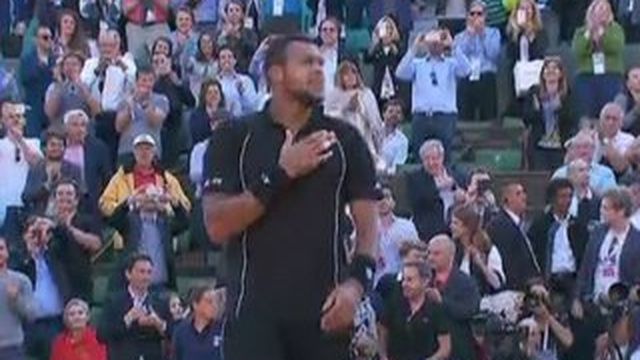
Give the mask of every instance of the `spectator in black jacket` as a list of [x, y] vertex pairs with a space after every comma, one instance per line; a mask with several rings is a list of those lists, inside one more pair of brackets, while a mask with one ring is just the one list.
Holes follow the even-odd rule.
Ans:
[[566, 300], [570, 299], [574, 291], [576, 277], [589, 235], [586, 225], [570, 214], [569, 209], [573, 195], [573, 186], [567, 178], [552, 179], [547, 188], [547, 202], [549, 209], [534, 221], [528, 233], [544, 278], [552, 293], [560, 294]]
[[519, 0], [517, 8], [512, 11], [507, 25], [508, 45], [507, 43], [509, 60], [513, 63], [520, 61], [530, 61], [543, 59], [545, 55], [547, 46], [547, 40], [542, 27], [542, 20], [536, 2], [532, 0]]
[[527, 207], [527, 193], [521, 184], [512, 182], [505, 185], [502, 190], [502, 211], [495, 216], [487, 228], [487, 232], [501, 254], [505, 254], [503, 266], [507, 278], [505, 288], [513, 290], [524, 290], [528, 280], [539, 275], [541, 270], [537, 260], [531, 243], [524, 228], [524, 218]]
[[589, 226], [593, 223], [600, 220], [600, 206], [601, 200], [599, 196], [594, 192], [589, 183], [589, 176], [590, 166], [584, 159], [577, 159], [570, 162], [567, 167], [568, 178], [571, 182], [573, 186], [573, 196], [569, 211], [572, 216], [576, 217], [578, 221]]
[[[364, 56], [364, 61], [373, 65], [374, 69], [374, 74], [373, 83], [371, 88], [379, 101], [388, 100], [400, 95], [400, 84], [395, 76], [395, 70], [405, 52], [402, 43], [401, 35], [395, 22], [391, 16], [384, 16], [377, 24], [372, 34], [372, 40], [369, 49]], [[408, 93], [403, 93], [403, 99], [406, 99]]]
[[143, 254], [134, 254], [128, 260], [125, 274], [128, 281], [128, 287], [113, 294], [107, 298], [98, 328], [98, 338], [107, 345], [109, 360], [162, 359], [162, 342], [166, 335], [170, 332], [168, 328], [170, 313], [166, 302], [159, 298], [158, 294], [149, 289], [153, 267], [151, 258]]
[[412, 206], [413, 220], [417, 228], [419, 236], [423, 241], [427, 241], [436, 234], [448, 232], [447, 218], [449, 208], [454, 204], [454, 198], [458, 189], [463, 187], [465, 183], [464, 177], [452, 168], [444, 166], [445, 150], [440, 140], [433, 139], [425, 141], [419, 151], [423, 168], [416, 172], [409, 175], [407, 181]]
[[574, 114], [565, 71], [560, 58], [546, 58], [540, 76], [540, 86], [534, 86], [524, 98], [523, 107], [523, 121], [525, 125], [526, 147], [526, 156], [530, 170], [552, 170], [562, 165], [565, 151], [564, 144], [574, 133], [577, 129], [577, 120]]
[[452, 346], [451, 359], [471, 359], [475, 358], [472, 333], [470, 327], [472, 318], [479, 312], [480, 295], [477, 285], [473, 279], [454, 266], [454, 259], [456, 250], [455, 243], [446, 235], [438, 235], [430, 240], [428, 247], [428, 263], [433, 270], [432, 286], [427, 291], [426, 295], [428, 300], [443, 305], [445, 313], [451, 323], [451, 342]]
[[90, 189], [92, 190], [87, 192], [84, 203], [81, 202], [82, 209], [94, 214], [98, 214], [98, 198], [106, 186], [112, 174], [112, 162], [107, 145], [103, 141], [92, 135], [88, 134], [88, 129], [89, 117], [81, 110], [72, 110], [65, 115], [64, 120], [66, 135], [66, 146], [64, 154], [64, 160], [74, 165], [80, 169], [82, 184], [81, 188]]

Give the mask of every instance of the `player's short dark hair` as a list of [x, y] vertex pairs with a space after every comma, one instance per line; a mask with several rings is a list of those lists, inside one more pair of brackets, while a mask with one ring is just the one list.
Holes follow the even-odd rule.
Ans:
[[557, 178], [551, 180], [548, 185], [546, 191], [546, 202], [549, 204], [555, 200], [557, 196], [560, 191], [568, 188], [572, 190], [574, 189], [573, 185], [569, 179], [565, 178]]
[[316, 45], [314, 39], [303, 34], [293, 34], [289, 35], [282, 35], [274, 36], [271, 40], [265, 56], [264, 69], [265, 75], [273, 65], [281, 65], [285, 63], [288, 55], [288, 49], [291, 44], [298, 42], [309, 44]]
[[132, 270], [138, 262], [148, 262], [153, 265], [153, 261], [151, 257], [149, 255], [141, 253], [135, 253], [131, 255], [130, 255], [126, 263], [126, 269], [128, 272], [132, 271]]

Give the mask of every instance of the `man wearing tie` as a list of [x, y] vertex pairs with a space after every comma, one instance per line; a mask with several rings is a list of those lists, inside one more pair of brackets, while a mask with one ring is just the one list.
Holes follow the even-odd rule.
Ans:
[[[590, 306], [606, 297], [611, 285], [620, 282], [628, 286], [635, 284], [640, 280], [640, 267], [638, 263], [640, 259], [640, 232], [630, 224], [629, 218], [632, 210], [631, 195], [626, 188], [614, 188], [604, 194], [600, 210], [603, 224], [592, 232], [584, 254], [578, 275], [575, 297], [572, 308], [572, 315], [578, 321], [585, 320], [582, 334], [577, 334], [584, 342], [584, 354], [593, 354], [593, 341], [596, 335], [603, 331], [602, 324], [598, 324], [595, 306]], [[583, 342], [578, 340], [576, 346]]]
[[540, 275], [540, 267], [534, 253], [532, 245], [524, 229], [523, 220], [527, 206], [527, 194], [522, 185], [517, 183], [507, 183], [502, 190], [502, 209], [493, 219], [487, 227], [487, 232], [501, 254], [508, 254], [503, 259], [504, 271], [507, 277], [505, 288], [513, 290], [524, 290], [529, 279]]

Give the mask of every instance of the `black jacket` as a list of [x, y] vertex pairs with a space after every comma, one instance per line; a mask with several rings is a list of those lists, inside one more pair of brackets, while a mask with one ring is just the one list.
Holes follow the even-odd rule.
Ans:
[[[600, 226], [592, 231], [590, 238], [585, 251], [578, 275], [578, 280], [576, 286], [576, 297], [582, 299], [589, 299], [593, 297], [594, 293], [594, 282], [595, 274], [598, 263], [599, 254], [608, 230], [607, 226]], [[633, 225], [630, 225], [630, 229], [624, 242], [620, 257], [619, 272], [619, 281], [629, 286], [636, 284], [640, 281], [640, 266], [637, 265], [640, 258], [640, 231], [636, 229]]]
[[[433, 177], [422, 168], [407, 175], [407, 181], [413, 216], [413, 221], [417, 229], [421, 240], [427, 241], [437, 234], [449, 232], [445, 219], [447, 214], [444, 214], [444, 205], [441, 199]], [[448, 173], [452, 176], [458, 186], [465, 186], [465, 181], [464, 176], [452, 169], [447, 169]]]
[[[551, 273], [551, 258], [553, 250], [553, 238], [549, 232], [552, 225], [555, 221], [554, 215], [550, 212], [546, 212], [535, 220], [529, 230], [528, 235], [533, 247], [535, 254], [544, 276], [548, 280]], [[576, 218], [571, 216], [569, 220], [568, 236], [571, 249], [576, 262], [576, 272], [579, 268], [588, 239], [589, 235], [586, 224], [581, 222]]]
[[[29, 169], [25, 186], [22, 197], [27, 213], [44, 215], [52, 190], [49, 186], [51, 183], [46, 170], [46, 161], [43, 160]], [[60, 171], [60, 177], [73, 179], [81, 188], [81, 193], [85, 194], [85, 189], [82, 185], [82, 176], [79, 168], [66, 160], [62, 160]]]
[[456, 268], [453, 268], [445, 285], [442, 291], [443, 304], [445, 311], [451, 322], [452, 359], [474, 359], [473, 339], [470, 326], [472, 317], [479, 312], [480, 294], [477, 286], [473, 279]]
[[[45, 250], [44, 257], [52, 276], [54, 282], [57, 287], [64, 304], [73, 297], [73, 291], [68, 272], [68, 268], [65, 264], [61, 255], [61, 248], [51, 241], [49, 248]], [[37, 278], [35, 261], [31, 255], [25, 252], [20, 260], [16, 265], [15, 270], [24, 274], [28, 277], [35, 289], [38, 280]]]
[[[141, 356], [147, 359], [162, 359], [162, 347], [161, 343], [166, 334], [171, 334], [169, 327], [162, 335], [155, 329], [140, 326], [134, 322], [128, 329], [123, 319], [133, 305], [133, 300], [129, 292], [125, 289], [117, 292], [107, 298], [98, 326], [98, 339], [107, 346], [109, 360], [139, 360]], [[167, 326], [171, 325], [170, 314], [167, 301], [151, 291], [145, 303], [146, 308], [155, 312], [159, 317], [167, 322]]]
[[[533, 86], [525, 97], [523, 105], [523, 121], [525, 126], [530, 129], [529, 138], [529, 149], [533, 149], [545, 133], [545, 125], [542, 104], [540, 100], [540, 88], [537, 86]], [[557, 125], [561, 143], [564, 144], [574, 134], [578, 127], [578, 122], [574, 112], [574, 108], [571, 99], [571, 94], [566, 94], [561, 100], [561, 106], [557, 111]]]
[[378, 100], [381, 94], [381, 87], [387, 67], [393, 81], [396, 98], [399, 94], [400, 88], [400, 82], [396, 78], [395, 71], [402, 57], [405, 52], [402, 46], [402, 40], [393, 44], [397, 47], [397, 52], [390, 51], [386, 54], [381, 43], [365, 53], [364, 58], [365, 62], [373, 65], [374, 75], [372, 89]]
[[536, 262], [535, 254], [533, 251], [533, 245], [530, 251], [525, 234], [503, 209], [494, 218], [487, 228], [487, 232], [495, 245], [503, 256], [503, 266], [506, 277], [506, 281], [505, 288], [513, 290], [523, 290], [528, 280], [532, 278], [540, 275]]
[[104, 142], [93, 136], [87, 136], [84, 145], [84, 183], [87, 189], [91, 190], [87, 192], [85, 209], [91, 213], [98, 214], [98, 200], [104, 189], [108, 183], [113, 173], [112, 164], [108, 149]]

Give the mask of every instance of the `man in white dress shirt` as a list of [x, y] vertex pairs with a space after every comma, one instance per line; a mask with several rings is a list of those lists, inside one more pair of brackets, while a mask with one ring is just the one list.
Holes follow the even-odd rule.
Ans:
[[398, 99], [391, 99], [384, 104], [383, 108], [384, 134], [381, 152], [382, 162], [383, 167], [382, 171], [389, 174], [395, 174], [397, 166], [404, 164], [407, 160], [409, 143], [407, 138], [400, 129], [399, 126], [403, 120], [403, 112], [404, 110], [402, 102]]
[[415, 226], [410, 220], [394, 215], [395, 202], [392, 191], [389, 187], [383, 186], [382, 192], [383, 197], [378, 204], [379, 222], [380, 226], [379, 231], [379, 253], [378, 264], [376, 274], [376, 281], [386, 274], [391, 273], [397, 273], [400, 271], [402, 262], [400, 254], [400, 249], [403, 243], [408, 242], [420, 242], [419, 237]]
[[[40, 150], [40, 143], [38, 139], [25, 139], [23, 136], [25, 124], [25, 105], [12, 102], [5, 102], [2, 106], [2, 124], [6, 132], [6, 136], [0, 140], [0, 169], [2, 169], [3, 175], [0, 180], [0, 224], [4, 223], [6, 217], [10, 207], [19, 207], [23, 206], [21, 195], [24, 189], [28, 172], [30, 167], [35, 165], [42, 157]], [[8, 231], [5, 226], [5, 233]]]

